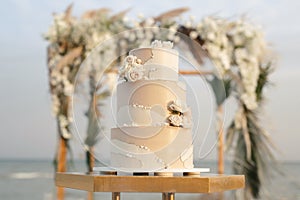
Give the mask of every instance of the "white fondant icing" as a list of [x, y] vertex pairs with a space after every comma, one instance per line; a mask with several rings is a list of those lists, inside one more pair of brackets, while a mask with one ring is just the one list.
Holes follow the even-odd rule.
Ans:
[[[164, 168], [164, 164], [156, 161], [160, 159], [155, 154], [155, 153], [143, 149], [138, 146], [131, 144], [126, 143], [118, 140], [112, 140], [113, 145], [112, 150], [112, 154], [111, 163], [112, 167], [119, 167], [131, 169], [142, 169], [149, 170], [162, 169]], [[128, 157], [128, 150], [130, 150], [130, 155], [132, 155], [132, 157]]]
[[135, 104], [147, 106], [152, 107], [155, 105], [161, 105], [164, 109], [167, 117], [169, 112], [167, 106], [170, 101], [174, 101], [179, 100], [182, 102], [186, 102], [186, 91], [182, 87], [178, 87], [177, 82], [169, 81], [162, 81], [158, 80], [154, 81], [148, 81], [142, 80], [144, 81], [138, 81], [133, 83], [125, 82], [122, 83], [117, 86], [117, 113], [121, 107]]
[[193, 153], [193, 146], [190, 146], [190, 147], [185, 150], [185, 151], [181, 153], [181, 159], [184, 163]]
[[192, 154], [187, 158], [189, 159], [187, 159], [183, 162], [184, 168], [189, 169], [190, 169], [194, 168], [193, 159], [193, 155]]
[[[118, 153], [113, 152], [112, 151], [111, 156], [113, 159], [111, 160], [111, 164], [113, 167], [132, 168], [141, 168], [143, 167], [143, 163], [139, 160], [136, 158], [130, 157], [126, 155]], [[122, 161], [126, 160], [127, 162], [125, 163]]]
[[142, 64], [144, 64], [144, 66], [151, 65], [161, 65], [171, 69], [178, 73], [178, 66], [179, 60], [177, 51], [173, 49], [157, 48], [138, 48], [140, 49], [135, 49], [131, 50], [129, 54], [135, 56], [140, 59], [142, 60]]
[[165, 66], [159, 65], [154, 65], [150, 64], [144, 66], [144, 75], [147, 81], [148, 80], [165, 80], [174, 81], [178, 81], [178, 72], [170, 68], [166, 68]]
[[117, 124], [118, 126], [122, 126], [125, 124], [135, 126], [160, 126], [164, 124], [167, 117], [167, 114], [164, 108], [160, 105], [155, 105], [151, 107], [149, 106], [139, 106], [131, 105], [133, 106], [128, 105], [130, 106], [124, 106], [119, 109], [117, 113]]

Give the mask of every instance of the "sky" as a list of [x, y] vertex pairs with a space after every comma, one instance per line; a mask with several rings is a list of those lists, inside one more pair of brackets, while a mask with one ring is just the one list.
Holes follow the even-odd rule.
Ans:
[[[178, 1], [173, 0], [165, 1], [158, 0], [140, 1], [126, 0], [122, 1], [112, 0], [108, 1], [100, 0], [62, 0], [50, 1], [28, 0], [11, 0], [2, 2], [0, 9], [1, 16], [0, 21], [1, 26], [0, 37], [0, 153], [0, 159], [14, 158], [31, 159], [44, 159], [52, 158], [55, 151], [57, 135], [55, 121], [50, 111], [51, 106], [48, 83], [46, 60], [46, 52], [47, 42], [43, 40], [42, 33], [46, 32], [52, 20], [52, 13], [64, 11], [67, 6], [73, 2], [75, 15], [79, 15], [87, 10], [105, 7], [111, 8], [114, 13], [131, 7], [129, 17], [135, 17], [142, 12], [146, 16], [154, 16], [171, 9], [185, 6], [191, 9], [185, 17], [192, 15], [199, 20], [208, 15], [216, 15], [228, 18], [234, 18], [245, 14], [248, 19], [257, 24], [261, 25], [266, 35], [266, 39], [277, 56], [278, 61], [276, 70], [270, 80], [275, 84], [267, 90], [267, 100], [263, 117], [265, 127], [269, 130], [271, 136], [278, 149], [277, 156], [279, 160], [290, 161], [300, 161], [299, 149], [300, 134], [299, 130], [300, 92], [300, 69], [298, 65], [300, 37], [300, 22], [299, 1], [270, 0], [264, 1], [259, 0], [247, 1], [215, 1], [192, 0]], [[76, 156], [82, 155], [79, 143], [75, 141], [73, 145], [76, 150]]]

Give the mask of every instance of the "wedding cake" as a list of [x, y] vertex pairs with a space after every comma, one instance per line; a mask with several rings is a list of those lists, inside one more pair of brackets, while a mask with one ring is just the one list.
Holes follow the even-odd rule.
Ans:
[[166, 169], [193, 169], [193, 150], [191, 128], [192, 125], [190, 109], [186, 106], [186, 85], [182, 82], [178, 81], [178, 70], [179, 56], [177, 51], [173, 47], [173, 43], [169, 42], [154, 41], [150, 47], [133, 49], [125, 59], [125, 63], [120, 69], [120, 81], [117, 86], [117, 115], [116, 119], [117, 123], [117, 128], [111, 128], [111, 166], [119, 169], [137, 171], [152, 171]]

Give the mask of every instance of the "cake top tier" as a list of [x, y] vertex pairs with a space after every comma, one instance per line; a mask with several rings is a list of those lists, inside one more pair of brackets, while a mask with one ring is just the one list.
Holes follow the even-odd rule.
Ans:
[[155, 40], [157, 41], [152, 42], [151, 47], [140, 48], [134, 49], [129, 52], [129, 56], [126, 57], [124, 65], [120, 69], [120, 77], [125, 79], [127, 81], [132, 82], [143, 79], [146, 80], [169, 80], [178, 81], [178, 64], [179, 60], [178, 57], [178, 53], [173, 47], [173, 43], [169, 41], [161, 41]]

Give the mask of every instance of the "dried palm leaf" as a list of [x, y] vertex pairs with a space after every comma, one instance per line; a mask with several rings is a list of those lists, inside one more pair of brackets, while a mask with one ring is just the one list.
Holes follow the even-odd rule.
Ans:
[[242, 120], [242, 131], [244, 138], [244, 140], [246, 148], [246, 155], [247, 155], [246, 157], [247, 161], [251, 161], [251, 143], [250, 136], [247, 124], [248, 122], [248, 120], [247, 120], [245, 115], [243, 115]]
[[181, 8], [179, 8], [163, 13], [156, 17], [154, 17], [154, 21], [161, 21], [172, 18], [176, 17], [189, 10], [189, 8], [185, 7]]
[[[246, 188], [242, 194], [239, 194], [243, 196], [237, 196], [237, 199], [246, 199], [259, 198], [261, 189], [268, 177], [270, 177], [274, 171], [280, 171], [273, 164], [277, 164], [272, 151], [273, 145], [266, 133], [264, 129], [259, 124], [258, 112], [248, 110], [246, 106], [241, 103], [243, 110], [243, 124], [241, 129], [236, 127], [235, 122], [232, 123], [228, 130], [226, 139], [228, 147], [232, 146], [234, 136], [237, 135], [238, 137], [235, 143], [235, 153], [234, 157], [233, 166], [234, 173], [240, 174], [244, 174], [246, 177]], [[263, 99], [263, 89], [268, 83], [267, 77], [272, 70], [270, 66], [265, 67], [260, 67], [260, 73], [256, 94], [260, 106]]]
[[82, 47], [79, 47], [75, 48], [71, 50], [63, 57], [62, 58], [58, 63], [57, 66], [58, 70], [61, 70], [64, 66], [69, 65], [73, 63], [74, 59], [80, 56], [81, 56], [81, 54], [83, 49]]
[[94, 10], [90, 10], [84, 13], [83, 14], [81, 17], [83, 19], [88, 19], [96, 17], [98, 15], [105, 14], [107, 14], [112, 11], [108, 8], [99, 8], [101, 9]]
[[73, 3], [72, 3], [66, 8], [65, 12], [65, 16], [64, 17], [65, 21], [70, 22], [71, 21], [73, 8]]
[[121, 11], [118, 13], [112, 16], [111, 15], [111, 20], [114, 21], [119, 20], [123, 18], [124, 18], [124, 17], [131, 9], [132, 8], [127, 8], [129, 9], [126, 9], [122, 11]]
[[188, 47], [193, 56], [199, 65], [202, 65], [203, 63], [203, 59], [206, 55], [206, 53], [204, 51], [201, 47], [201, 46], [203, 43], [202, 39], [198, 36], [199, 37], [194, 40], [190, 39], [189, 35], [192, 30], [193, 32], [193, 30], [184, 26], [180, 26], [177, 31], [181, 33], [183, 33], [178, 35], [180, 38]]

